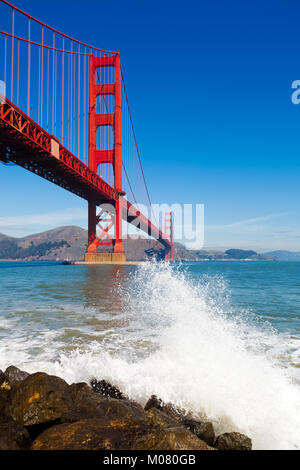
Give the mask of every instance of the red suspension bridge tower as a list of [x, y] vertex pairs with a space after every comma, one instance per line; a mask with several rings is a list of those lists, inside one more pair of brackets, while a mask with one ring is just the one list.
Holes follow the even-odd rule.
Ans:
[[[89, 109], [89, 148], [88, 159], [89, 167], [93, 172], [97, 173], [98, 167], [101, 163], [111, 164], [113, 168], [114, 180], [114, 188], [119, 197], [114, 203], [114, 213], [110, 210], [102, 207], [99, 214], [97, 214], [97, 205], [95, 199], [89, 199], [88, 204], [88, 246], [85, 260], [95, 262], [110, 258], [111, 261], [125, 261], [125, 256], [122, 239], [122, 211], [121, 196], [125, 194], [122, 188], [122, 122], [121, 99], [121, 78], [120, 57], [119, 53], [113, 56], [95, 57], [93, 54], [90, 59], [90, 86]], [[97, 129], [102, 126], [109, 126], [113, 127], [114, 144], [113, 148], [108, 150], [97, 149]], [[96, 71], [103, 67], [114, 67], [115, 82], [108, 84], [96, 83]], [[97, 113], [97, 97], [101, 96], [104, 98], [110, 95], [114, 97], [115, 108], [113, 113]], [[113, 254], [103, 253], [98, 253], [98, 246], [113, 245]], [[114, 224], [115, 236], [114, 241], [110, 235], [109, 231]], [[97, 225], [100, 230], [100, 236], [97, 235]], [[104, 228], [100, 223], [109, 224]]]

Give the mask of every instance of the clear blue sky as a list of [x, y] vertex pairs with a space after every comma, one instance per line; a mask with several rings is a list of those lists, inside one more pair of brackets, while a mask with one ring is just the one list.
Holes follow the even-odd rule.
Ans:
[[[88, 0], [44, 0], [14, 0], [15, 5], [60, 30], [90, 44], [120, 52], [139, 145], [152, 200], [156, 203], [203, 203], [205, 207], [205, 243], [207, 247], [250, 247], [259, 250], [280, 248], [300, 251], [300, 212], [299, 207], [300, 185], [300, 107], [291, 103], [292, 82], [300, 78], [300, 31], [299, 27], [300, 3], [296, 0], [249, 1], [209, 0], [204, 1]], [[61, 225], [76, 224], [87, 226], [86, 202], [20, 168], [0, 166], [0, 232], [16, 236], [20, 236]]]

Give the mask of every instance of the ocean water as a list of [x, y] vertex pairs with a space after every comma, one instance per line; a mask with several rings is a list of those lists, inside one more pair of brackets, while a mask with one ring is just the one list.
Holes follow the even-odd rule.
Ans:
[[199, 417], [204, 417], [213, 421], [217, 432], [239, 431], [251, 436], [255, 449], [300, 449], [300, 262], [209, 262], [173, 264], [159, 263], [147, 263], [137, 266], [65, 266], [55, 263], [20, 263], [0, 262], [0, 370], [12, 364], [30, 372], [43, 371], [60, 376], [68, 382], [87, 381], [94, 377], [107, 379], [119, 387], [132, 398], [144, 405], [151, 394], [156, 394], [164, 400], [172, 402]]

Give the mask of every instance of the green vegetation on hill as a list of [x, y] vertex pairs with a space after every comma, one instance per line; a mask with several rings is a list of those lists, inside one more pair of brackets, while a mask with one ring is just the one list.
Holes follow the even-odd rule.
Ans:
[[225, 252], [225, 256], [226, 254], [229, 258], [236, 259], [246, 259], [257, 256], [257, 254], [255, 251], [249, 250], [234, 249], [230, 249], [226, 251]]
[[0, 240], [0, 259], [23, 259], [32, 257], [37, 258], [50, 254], [54, 250], [56, 250], [64, 246], [70, 246], [67, 241], [64, 240], [52, 242], [44, 242], [36, 245], [31, 241], [29, 246], [26, 248], [20, 247], [15, 240], [11, 239]]

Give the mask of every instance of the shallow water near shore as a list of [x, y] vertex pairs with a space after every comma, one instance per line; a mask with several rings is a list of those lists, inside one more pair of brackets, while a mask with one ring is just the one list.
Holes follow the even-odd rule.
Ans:
[[250, 436], [256, 449], [277, 449], [300, 448], [300, 262], [211, 262], [168, 264], [147, 263], [137, 266], [63, 266], [56, 263], [18, 263], [0, 262], [0, 370], [12, 364], [31, 372], [40, 370], [60, 376], [68, 382], [87, 381], [93, 377], [104, 378], [111, 381], [131, 397], [144, 404], [152, 393], [199, 416], [204, 416], [214, 421], [217, 432], [238, 430]]

